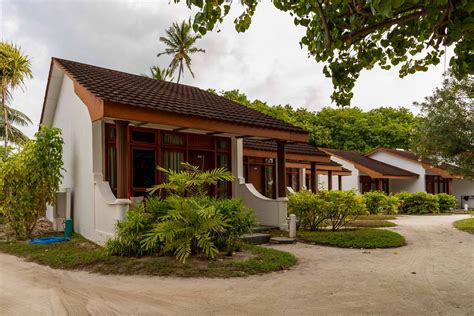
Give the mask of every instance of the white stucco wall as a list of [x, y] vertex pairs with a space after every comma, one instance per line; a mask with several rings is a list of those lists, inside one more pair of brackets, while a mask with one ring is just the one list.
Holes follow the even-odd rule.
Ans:
[[92, 141], [92, 123], [87, 108], [74, 92], [72, 81], [65, 75], [62, 80], [62, 86], [58, 98], [54, 115], [52, 122], [52, 126], [61, 128], [64, 141], [63, 158], [64, 165], [63, 180], [60, 188], [72, 188], [72, 206], [74, 230], [89, 239], [94, 239], [94, 191]]
[[425, 184], [425, 176], [426, 172], [422, 165], [418, 163], [384, 152], [379, 151], [371, 155], [370, 154], [370, 158], [392, 165], [397, 167], [414, 173], [419, 175], [418, 179], [410, 180], [398, 180], [390, 179], [390, 191], [394, 192], [394, 193], [402, 191], [413, 192], [425, 192], [426, 187]]
[[[116, 199], [113, 195], [107, 182], [103, 181], [102, 171], [103, 161], [103, 124], [99, 121], [92, 123], [86, 106], [74, 92], [73, 83], [67, 76], [63, 76], [56, 103], [50, 103], [47, 124], [61, 129], [64, 142], [63, 153], [63, 180], [60, 186], [60, 191], [69, 188], [72, 192], [72, 215], [74, 231], [95, 242], [102, 244], [114, 235], [114, 226], [117, 220], [123, 219], [131, 202], [127, 199]], [[51, 221], [53, 216], [51, 207], [48, 207], [47, 216]]]
[[[360, 174], [353, 164], [337, 157], [331, 156], [331, 160], [340, 164], [345, 168], [353, 172], [351, 176], [342, 176], [342, 190], [355, 190], [360, 193], [359, 182], [359, 176]], [[328, 188], [327, 181], [327, 176], [323, 175], [320, 175], [320, 183], [322, 183], [326, 189]], [[338, 189], [338, 181], [337, 176], [333, 176], [333, 189]]]

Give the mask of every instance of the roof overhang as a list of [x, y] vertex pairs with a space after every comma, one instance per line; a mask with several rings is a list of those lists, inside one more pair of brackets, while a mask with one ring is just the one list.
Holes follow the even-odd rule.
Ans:
[[[291, 153], [286, 152], [284, 157], [288, 160], [294, 160], [304, 162], [302, 163], [309, 162], [330, 162], [330, 156], [307, 155], [303, 154]], [[243, 152], [245, 157], [246, 156], [264, 158], [277, 158], [277, 152], [273, 151], [259, 150], [254, 149], [244, 148]], [[288, 166], [288, 162], [286, 165]]]
[[41, 121], [45, 120], [47, 112], [51, 112], [49, 109], [52, 103], [57, 102], [57, 97], [61, 88], [62, 78], [64, 74], [73, 82], [74, 90], [76, 94], [87, 107], [92, 122], [105, 119], [134, 121], [139, 122], [143, 125], [147, 124], [164, 125], [176, 128], [200, 130], [204, 133], [215, 134], [213, 135], [223, 134], [241, 137], [254, 137], [264, 139], [270, 139], [283, 140], [293, 142], [308, 142], [308, 132], [302, 132], [301, 133], [280, 129], [275, 129], [243, 124], [232, 123], [221, 120], [199, 117], [201, 116], [186, 116], [175, 113], [169, 112], [143, 107], [132, 106], [125, 104], [110, 102], [102, 99], [92, 93], [74, 79], [58, 62], [53, 59], [51, 64]]
[[391, 179], [416, 179], [420, 176], [416, 175], [409, 176], [407, 175], [387, 175], [377, 171], [370, 168], [357, 163], [339, 155], [335, 154], [332, 152], [323, 148], [318, 148], [329, 155], [336, 157], [340, 159], [348, 162], [354, 165], [355, 168], [361, 172], [366, 174], [372, 178]]

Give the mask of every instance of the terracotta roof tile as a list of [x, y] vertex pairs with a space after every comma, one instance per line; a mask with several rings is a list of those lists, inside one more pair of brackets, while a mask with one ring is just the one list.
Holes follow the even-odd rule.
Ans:
[[148, 78], [146, 77], [62, 59], [53, 58], [61, 67], [81, 85], [96, 96], [104, 100], [139, 107], [148, 108], [185, 115], [219, 120], [244, 125], [274, 129], [306, 134], [308, 133], [302, 129], [222, 97], [203, 90], [196, 87]]

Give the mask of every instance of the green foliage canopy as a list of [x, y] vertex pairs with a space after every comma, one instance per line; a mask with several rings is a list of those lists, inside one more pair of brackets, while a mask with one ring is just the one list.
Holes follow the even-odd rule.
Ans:
[[[430, 65], [437, 65], [444, 52], [444, 46], [454, 46], [454, 55], [450, 61], [454, 73], [459, 76], [474, 72], [474, 2], [465, 0], [368, 0], [300, 1], [274, 0], [273, 4], [277, 9], [289, 13], [294, 19], [294, 24], [303, 27], [306, 31], [299, 44], [318, 62], [325, 62], [324, 73], [327, 77], [331, 77], [335, 90], [331, 98], [340, 106], [349, 105], [353, 95], [352, 91], [361, 71], [365, 69], [371, 69], [377, 65], [384, 69], [389, 69], [393, 66], [399, 66], [399, 73], [401, 77], [420, 71], [426, 71]], [[186, 0], [187, 7], [197, 10], [193, 24], [194, 30], [203, 34], [214, 29], [229, 12], [233, 3], [225, 0]], [[244, 11], [234, 22], [237, 32], [243, 32], [248, 29], [258, 4], [258, 0], [239, 1]]]
[[[317, 146], [346, 150], [354, 150], [362, 152], [366, 152], [378, 147], [410, 149], [410, 133], [419, 120], [406, 108], [400, 108], [382, 107], [365, 112], [358, 107], [342, 108], [334, 108], [326, 107], [318, 112], [312, 112], [303, 108], [294, 109], [289, 105], [281, 105], [271, 106], [260, 100], [250, 101], [246, 95], [238, 90], [220, 91], [218, 94], [239, 103], [269, 115], [305, 129], [310, 133], [310, 143]], [[209, 91], [217, 94], [213, 89]]]
[[468, 76], [460, 80], [447, 75], [441, 87], [436, 89], [431, 96], [425, 98], [424, 102], [414, 104], [421, 107], [423, 118], [416, 127], [413, 139], [413, 150], [419, 154], [422, 158], [430, 158], [437, 164], [444, 164], [449, 169], [451, 173], [462, 175], [468, 177], [473, 177], [474, 173], [474, 76]]
[[42, 126], [35, 136], [35, 140], [28, 141], [20, 151], [0, 162], [0, 189], [1, 195], [0, 204], [1, 210], [5, 217], [7, 227], [15, 233], [15, 238], [20, 239], [30, 238], [38, 218], [45, 215], [47, 204], [55, 204], [55, 194], [59, 189], [59, 185], [62, 178], [61, 172], [63, 164], [62, 157], [63, 142], [60, 129], [54, 128], [49, 128]]

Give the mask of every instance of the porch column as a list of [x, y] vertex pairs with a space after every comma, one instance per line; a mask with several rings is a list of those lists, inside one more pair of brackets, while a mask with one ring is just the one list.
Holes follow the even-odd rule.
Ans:
[[338, 175], [338, 190], [341, 191], [342, 191], [342, 175]]
[[286, 173], [285, 164], [286, 160], [285, 153], [285, 141], [277, 141], [277, 197], [286, 197], [286, 189], [287, 191], [286, 184]]
[[437, 176], [437, 193], [440, 193], [441, 191], [441, 182], [442, 178], [441, 176]]
[[447, 186], [448, 186], [447, 190], [447, 194], [453, 195], [453, 179], [451, 178], [446, 179], [448, 180]]
[[318, 189], [317, 177], [317, 173], [316, 162], [312, 161], [310, 162], [311, 170], [311, 176], [310, 174], [311, 180], [311, 190], [313, 193], [317, 193]]
[[300, 186], [299, 190], [300, 190], [304, 187], [305, 189], [309, 189], [307, 188], [306, 187], [306, 168], [299, 168], [299, 180]]
[[120, 199], [120, 198], [127, 199], [128, 197], [128, 179], [129, 175], [128, 148], [128, 128], [129, 122], [127, 121], [115, 120], [116, 128], [116, 135], [117, 157], [117, 198]]
[[328, 170], [328, 191], [331, 191], [332, 189], [332, 171], [330, 170]]

